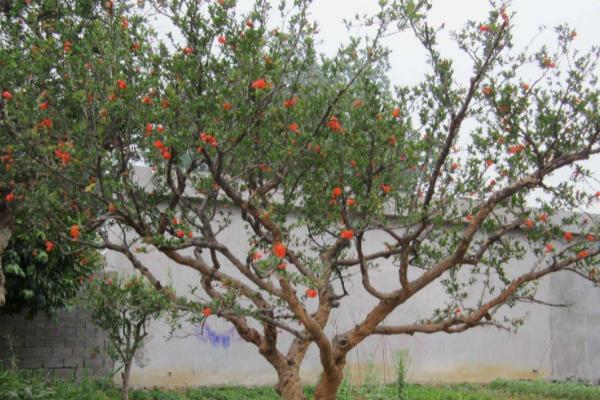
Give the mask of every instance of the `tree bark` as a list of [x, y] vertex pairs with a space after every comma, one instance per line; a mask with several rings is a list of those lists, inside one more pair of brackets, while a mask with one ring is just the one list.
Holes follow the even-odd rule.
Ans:
[[5, 278], [2, 263], [2, 259], [4, 251], [7, 246], [9, 241], [12, 234], [11, 214], [8, 205], [4, 200], [0, 200], [0, 307], [4, 306], [6, 299]]
[[336, 365], [334, 371], [323, 371], [318, 383], [317, 386], [314, 399], [317, 400], [336, 400], [337, 394], [338, 389], [342, 382], [344, 376], [343, 372], [345, 364], [345, 361], [339, 361]]
[[285, 400], [305, 400], [302, 382], [301, 381], [299, 371], [299, 366], [286, 366], [285, 368], [278, 370], [278, 382], [275, 387], [278, 394]]
[[132, 361], [131, 360], [125, 363], [123, 372], [121, 373], [122, 379], [122, 400], [128, 400], [129, 398], [130, 378], [130, 374], [132, 365]]

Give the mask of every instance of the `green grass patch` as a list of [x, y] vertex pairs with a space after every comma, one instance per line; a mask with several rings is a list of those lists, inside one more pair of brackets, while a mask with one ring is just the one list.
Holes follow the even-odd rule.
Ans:
[[[596, 387], [573, 383], [550, 383], [542, 381], [515, 381], [497, 380], [487, 385], [471, 384], [445, 385], [407, 385], [404, 399], [413, 400], [553, 400], [557, 399], [572, 400], [600, 400], [600, 387]], [[119, 388], [108, 381], [85, 379], [79, 382], [60, 380], [46, 380], [28, 373], [10, 371], [0, 369], [0, 400], [118, 400], [120, 396]], [[189, 389], [177, 391], [168, 391], [156, 389], [148, 390], [133, 390], [130, 395], [131, 400], [279, 400], [277, 393], [271, 387], [259, 387], [249, 388], [232, 386]], [[399, 400], [398, 385], [380, 385], [372, 381], [359, 386], [351, 385], [346, 380], [340, 389], [338, 400]], [[305, 391], [308, 399], [312, 398], [314, 387], [307, 387]]]
[[17, 372], [6, 370], [0, 368], [0, 400], [101, 400], [109, 400], [118, 399], [119, 394], [119, 390], [110, 383], [105, 380], [95, 380], [85, 379], [76, 383], [71, 381], [59, 380], [50, 380], [44, 379], [40, 376], [27, 372]]
[[542, 381], [517, 381], [497, 380], [490, 383], [488, 387], [493, 390], [499, 391], [517, 396], [528, 395], [535, 399], [557, 399], [580, 400], [600, 400], [600, 386], [592, 386], [576, 383], [563, 382], [557, 383], [553, 383]]

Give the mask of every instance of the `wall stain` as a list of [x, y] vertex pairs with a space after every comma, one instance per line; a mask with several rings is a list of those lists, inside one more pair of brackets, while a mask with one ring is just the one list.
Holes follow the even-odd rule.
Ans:
[[[169, 371], [157, 368], [146, 368], [142, 371], [134, 371], [132, 375], [132, 384], [137, 387], [161, 387], [170, 388], [233, 385], [251, 386], [272, 385], [276, 383], [276, 376], [275, 371], [268, 371], [257, 373], [250, 373], [239, 370], [224, 369], [219, 371], [206, 369], [194, 371], [187, 369], [173, 369]], [[409, 370], [408, 381], [412, 383], [425, 383], [429, 384], [444, 383], [487, 383], [497, 378], [510, 379], [544, 379], [551, 376], [551, 370], [543, 369], [537, 372], [500, 365], [469, 364], [446, 369]], [[394, 366], [390, 364], [374, 363], [369, 371], [364, 365], [350, 364], [347, 370], [350, 374], [350, 381], [354, 384], [360, 384], [368, 374], [376, 373], [384, 383], [393, 383]], [[320, 368], [304, 368], [301, 374], [304, 384], [316, 383], [320, 373]], [[384, 373], [389, 377], [383, 379]]]
[[[551, 370], [542, 368], [538, 370], [516, 368], [509, 365], [495, 365], [471, 363], [469, 364], [457, 365], [447, 369], [436, 369], [432, 368], [416, 369], [411, 369], [409, 364], [407, 380], [412, 383], [487, 383], [496, 379], [543, 379], [551, 377]], [[380, 376], [385, 383], [392, 383], [394, 378], [394, 365], [390, 363], [386, 364], [382, 363], [374, 363], [368, 368], [363, 364], [352, 363], [347, 367], [350, 374], [350, 381], [355, 384], [361, 383], [364, 379], [366, 375], [370, 374], [369, 368], [370, 368]]]
[[276, 376], [275, 371], [268, 373], [249, 374], [244, 371], [235, 371], [224, 369], [220, 371], [210, 370], [201, 370], [191, 371], [188, 369], [173, 369], [169, 370], [158, 368], [147, 368], [142, 371], [132, 371], [132, 385], [135, 387], [141, 387], [176, 388], [210, 386], [227, 386], [231, 385], [254, 386], [271, 385], [276, 382]]
[[207, 323], [203, 325], [197, 324], [193, 326], [193, 331], [192, 336], [203, 342], [208, 342], [214, 348], [219, 348], [228, 349], [232, 342], [241, 341], [241, 338], [233, 326], [226, 330], [220, 331], [214, 329]]

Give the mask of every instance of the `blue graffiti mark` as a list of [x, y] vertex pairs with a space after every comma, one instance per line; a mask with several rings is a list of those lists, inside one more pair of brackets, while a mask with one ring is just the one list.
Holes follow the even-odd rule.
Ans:
[[233, 326], [228, 330], [224, 332], [218, 332], [214, 330], [206, 323], [203, 327], [200, 325], [193, 325], [193, 335], [203, 342], [209, 342], [213, 348], [220, 348], [226, 349], [230, 347], [231, 343], [240, 339], [240, 338]]

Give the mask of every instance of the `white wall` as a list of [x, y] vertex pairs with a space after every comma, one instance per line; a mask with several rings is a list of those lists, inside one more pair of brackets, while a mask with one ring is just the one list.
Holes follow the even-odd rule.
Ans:
[[[545, 302], [573, 302], [573, 307], [556, 309], [534, 304], [521, 305], [509, 311], [512, 316], [527, 315], [526, 324], [515, 334], [492, 328], [480, 328], [457, 335], [444, 334], [404, 336], [373, 336], [350, 353], [349, 364], [353, 378], [361, 379], [371, 361], [386, 381], [393, 381], [394, 351], [407, 350], [410, 358], [409, 379], [413, 381], [487, 381], [497, 378], [538, 378], [575, 376], [589, 380], [600, 379], [600, 332], [600, 313], [594, 305], [600, 304], [600, 291], [584, 280], [566, 273], [542, 280], [537, 297]], [[252, 385], [271, 384], [277, 379], [274, 370], [258, 353], [253, 345], [246, 344], [229, 324], [213, 316], [208, 319], [203, 331], [197, 326], [186, 325], [169, 340], [169, 327], [159, 322], [152, 325], [150, 338], [137, 358], [132, 382], [139, 385], [182, 386], [235, 384]], [[333, 313], [328, 328], [328, 335], [333, 335], [350, 327], [364, 316], [375, 302], [363, 289], [357, 275], [347, 284], [351, 293]], [[199, 275], [187, 268], [175, 265], [160, 253], [139, 254], [140, 258], [163, 283], [171, 282], [179, 294], [188, 293], [190, 286], [199, 286]], [[430, 316], [433, 308], [443, 305], [445, 294], [441, 285], [436, 284], [428, 287], [404, 304], [385, 321], [389, 324], [408, 323]], [[233, 244], [237, 254], [245, 258], [246, 236], [238, 217], [220, 238], [222, 242]], [[398, 287], [397, 269], [383, 262], [380, 269], [372, 275], [374, 285], [384, 291]], [[314, 381], [321, 371], [316, 348], [312, 348], [304, 361], [302, 373], [307, 381]], [[112, 252], [107, 254], [108, 268], [123, 271], [130, 270], [129, 262], [120, 254]], [[507, 271], [513, 274], [530, 267], [533, 255], [520, 262], [508, 266]], [[383, 239], [373, 235], [367, 239], [365, 251], [379, 247]], [[307, 309], [315, 308], [317, 299], [307, 299]], [[232, 267], [224, 261], [222, 269], [232, 271]], [[291, 339], [282, 335], [285, 343]]]

